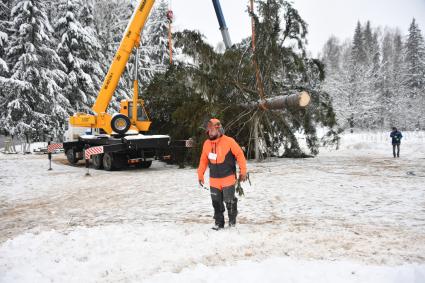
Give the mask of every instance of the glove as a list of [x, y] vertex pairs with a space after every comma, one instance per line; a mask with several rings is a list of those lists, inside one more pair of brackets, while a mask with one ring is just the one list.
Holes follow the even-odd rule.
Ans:
[[247, 174], [242, 174], [242, 172], [239, 176], [239, 181], [241, 182], [245, 182], [247, 179]]
[[205, 186], [204, 185], [204, 180], [199, 180], [199, 184], [202, 189], [209, 190], [209, 188]]
[[236, 193], [241, 197], [244, 196], [244, 191], [240, 183], [240, 181], [238, 181], [235, 189]]

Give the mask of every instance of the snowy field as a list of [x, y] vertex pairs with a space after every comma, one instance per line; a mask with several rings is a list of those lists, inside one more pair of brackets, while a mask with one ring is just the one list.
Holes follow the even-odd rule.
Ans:
[[258, 163], [250, 162], [248, 166], [251, 173], [252, 186], [245, 185], [245, 197], [239, 199], [238, 227], [217, 232], [210, 229], [213, 223], [209, 192], [198, 188], [195, 169], [182, 169], [156, 162], [151, 169], [110, 172], [91, 170], [91, 176], [86, 178], [84, 166], [75, 167], [67, 166], [63, 154], [54, 155], [53, 171], [47, 171], [48, 164], [46, 155], [0, 155], [0, 282], [311, 282], [379, 282], [416, 283], [425, 282], [425, 133], [405, 133], [401, 149], [401, 158], [393, 159], [388, 133], [344, 134], [340, 151], [323, 149], [317, 158], [303, 159], [273, 159]]

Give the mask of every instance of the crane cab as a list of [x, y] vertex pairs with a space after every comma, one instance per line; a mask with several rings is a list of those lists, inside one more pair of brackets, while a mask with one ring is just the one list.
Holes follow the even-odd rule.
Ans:
[[145, 132], [149, 131], [149, 130], [151, 123], [147, 112], [144, 105], [144, 101], [142, 100], [138, 100], [136, 105], [137, 109], [133, 109], [134, 102], [132, 101], [126, 100], [122, 100], [120, 103], [120, 114], [122, 114], [128, 117], [131, 123], [131, 125], [135, 126], [138, 130], [140, 132]]

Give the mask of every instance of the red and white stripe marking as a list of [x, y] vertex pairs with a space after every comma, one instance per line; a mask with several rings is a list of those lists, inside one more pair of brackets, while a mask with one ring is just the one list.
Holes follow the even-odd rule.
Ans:
[[104, 153], [104, 147], [102, 146], [98, 146], [96, 147], [92, 147], [85, 150], [85, 158], [86, 160], [90, 159], [91, 154], [92, 155], [96, 155], [99, 154]]
[[47, 148], [48, 149], [48, 153], [52, 153], [54, 151], [58, 149], [62, 149], [63, 147], [63, 143], [56, 143], [54, 144], [49, 144]]

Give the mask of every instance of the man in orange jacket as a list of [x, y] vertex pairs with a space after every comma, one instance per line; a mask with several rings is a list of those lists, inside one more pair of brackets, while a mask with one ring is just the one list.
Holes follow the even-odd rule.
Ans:
[[246, 159], [241, 148], [233, 138], [224, 135], [224, 129], [219, 120], [214, 118], [209, 120], [207, 128], [207, 132], [209, 139], [205, 141], [201, 155], [198, 170], [198, 176], [199, 182], [203, 187], [204, 181], [204, 174], [208, 165], [210, 172], [210, 190], [214, 212], [215, 226], [212, 228], [216, 230], [223, 228], [225, 223], [223, 213], [225, 210], [224, 202], [227, 208], [229, 220], [229, 227], [236, 226], [236, 217], [238, 213], [237, 208], [237, 199], [235, 196], [236, 172], [236, 160], [240, 169], [239, 181], [245, 181], [247, 177]]

